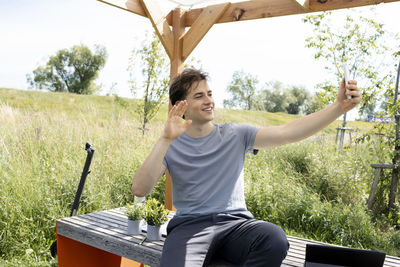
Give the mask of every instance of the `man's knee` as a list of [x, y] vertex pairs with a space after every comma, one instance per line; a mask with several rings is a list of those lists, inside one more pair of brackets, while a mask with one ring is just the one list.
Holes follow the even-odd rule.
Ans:
[[272, 236], [271, 237], [271, 242], [273, 246], [272, 249], [278, 254], [283, 256], [283, 258], [286, 257], [288, 249], [289, 249], [289, 243], [287, 239], [287, 237], [285, 233], [280, 227], [276, 226], [276, 230]]
[[284, 231], [279, 227], [273, 224], [268, 223], [267, 228], [262, 234], [260, 241], [261, 241], [257, 249], [264, 251], [266, 255], [273, 255], [279, 258], [285, 259], [289, 247], [289, 243], [286, 235]]

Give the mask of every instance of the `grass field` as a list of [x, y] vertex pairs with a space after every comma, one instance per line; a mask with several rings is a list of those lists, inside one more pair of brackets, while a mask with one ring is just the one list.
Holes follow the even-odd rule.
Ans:
[[[0, 206], [0, 266], [56, 266], [56, 260], [51, 257], [48, 249], [55, 238], [55, 218], [68, 217], [86, 155], [83, 147], [88, 140], [96, 150], [82, 198], [79, 214], [123, 206], [134, 201], [130, 189], [132, 177], [162, 132], [168, 106], [163, 106], [157, 116], [149, 125], [145, 136], [140, 133], [138, 118], [131, 110], [136, 101], [108, 96], [82, 95], [29, 91], [0, 88]], [[383, 250], [390, 254], [400, 256], [400, 238], [399, 223], [386, 214], [367, 211], [366, 203], [373, 177], [373, 171], [368, 164], [376, 162], [375, 152], [362, 145], [352, 145], [339, 154], [335, 147], [334, 140], [337, 126], [342, 122], [336, 121], [316, 136], [299, 143], [260, 152], [257, 156], [247, 158], [245, 165], [246, 200], [248, 207], [257, 218], [270, 221], [279, 225], [289, 234], [354, 247]], [[262, 126], [283, 124], [297, 117], [293, 115], [261, 112], [217, 109], [215, 122], [220, 123], [231, 121]], [[385, 202], [389, 174], [385, 174], [378, 193], [377, 206]], [[348, 126], [355, 128], [357, 133], [362, 133], [371, 128], [371, 124], [363, 122], [349, 122]], [[163, 200], [163, 179], [151, 195]]]

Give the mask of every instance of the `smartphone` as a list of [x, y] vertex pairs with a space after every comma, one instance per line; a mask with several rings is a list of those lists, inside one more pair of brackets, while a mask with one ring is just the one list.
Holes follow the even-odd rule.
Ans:
[[[343, 69], [345, 81], [345, 85], [349, 84], [348, 83], [349, 77], [349, 72], [348, 70], [347, 65], [345, 62], [343, 65]], [[353, 97], [351, 96], [347, 96], [347, 99], [351, 99]], [[345, 90], [348, 91], [348, 89]]]

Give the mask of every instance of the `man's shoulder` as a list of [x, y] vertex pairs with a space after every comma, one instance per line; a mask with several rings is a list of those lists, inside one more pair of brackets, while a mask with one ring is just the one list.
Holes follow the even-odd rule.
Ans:
[[228, 123], [222, 124], [217, 124], [216, 127], [218, 128], [218, 132], [223, 136], [245, 136], [254, 132], [258, 131], [258, 128], [254, 126], [247, 124], [229, 122]]
[[234, 131], [236, 127], [236, 124], [231, 122], [226, 122], [228, 123], [219, 124], [215, 124], [216, 129], [217, 127], [217, 132], [222, 133], [220, 134], [224, 134]]
[[250, 125], [238, 123], [230, 122], [226, 122], [228, 123], [219, 124], [215, 124], [215, 126], [221, 129], [235, 129], [245, 127], [249, 127]]
[[254, 126], [247, 124], [239, 123], [227, 122], [229, 123], [219, 124], [215, 124], [218, 128], [223, 129], [229, 129], [238, 130], [250, 128], [254, 128]]

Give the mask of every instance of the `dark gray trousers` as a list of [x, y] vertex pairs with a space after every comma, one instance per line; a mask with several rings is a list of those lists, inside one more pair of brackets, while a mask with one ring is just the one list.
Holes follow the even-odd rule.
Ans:
[[220, 258], [231, 263], [233, 266], [248, 266], [255, 267], [259, 266], [268, 267], [279, 267], [287, 254], [289, 246], [285, 233], [281, 228], [271, 223], [254, 219], [244, 214], [231, 214], [221, 213], [195, 217], [174, 217], [169, 223], [167, 227], [167, 237], [164, 244], [161, 262], [161, 267], [195, 267], [208, 266], [212, 258]]

